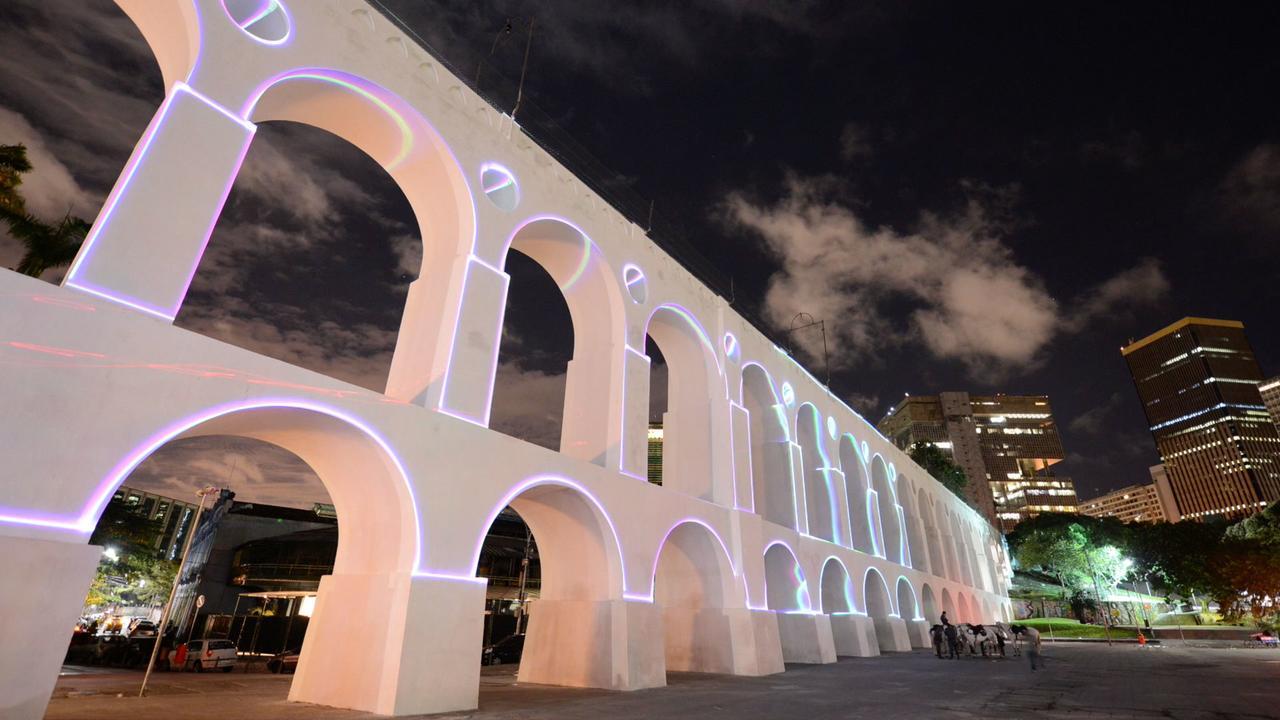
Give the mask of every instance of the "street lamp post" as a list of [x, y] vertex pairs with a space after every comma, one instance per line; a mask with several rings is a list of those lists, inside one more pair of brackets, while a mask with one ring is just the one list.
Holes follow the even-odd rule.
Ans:
[[160, 619], [156, 639], [139, 692], [139, 697], [143, 697], [161, 645], [163, 640], [165, 629], [182, 575], [194, 536], [198, 530], [200, 520], [204, 507], [205, 498], [209, 495], [218, 492], [218, 488], [207, 486], [196, 492], [199, 499], [199, 504], [186, 538], [180, 563], [175, 575], [171, 590]]

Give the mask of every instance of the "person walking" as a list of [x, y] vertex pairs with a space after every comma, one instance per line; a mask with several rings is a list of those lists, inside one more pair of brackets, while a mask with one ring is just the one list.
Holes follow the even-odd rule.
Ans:
[[940, 623], [944, 628], [950, 624], [946, 611], [944, 610], [941, 614], [940, 619]]
[[949, 649], [949, 659], [957, 659], [960, 657], [959, 648], [959, 638], [957, 628], [953, 625], [947, 623], [944, 627], [944, 632]]
[[1016, 636], [1021, 636], [1026, 642], [1027, 646], [1026, 653], [1030, 661], [1031, 670], [1035, 671], [1040, 668], [1044, 668], [1044, 662], [1041, 652], [1041, 636], [1038, 630], [1032, 627], [1021, 625], [1013, 625], [1012, 630]]

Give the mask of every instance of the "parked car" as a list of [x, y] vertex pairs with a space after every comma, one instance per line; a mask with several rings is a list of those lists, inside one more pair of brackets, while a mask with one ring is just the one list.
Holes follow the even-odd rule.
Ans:
[[266, 663], [266, 667], [270, 672], [280, 674], [280, 673], [291, 674], [295, 672], [300, 656], [300, 650], [290, 650], [278, 654], [274, 656]]
[[193, 640], [186, 644], [185, 652], [180, 648], [169, 653], [170, 668], [186, 670], [190, 669], [200, 672], [210, 669], [218, 668], [226, 672], [231, 672], [237, 660], [237, 649], [234, 643], [228, 640], [216, 639]]
[[155, 637], [158, 633], [158, 629], [156, 623], [145, 619], [136, 619], [130, 623], [127, 633], [128, 637], [132, 638]]
[[482, 665], [498, 665], [506, 663], [520, 663], [525, 638], [525, 634], [514, 634], [485, 649], [482, 654]]

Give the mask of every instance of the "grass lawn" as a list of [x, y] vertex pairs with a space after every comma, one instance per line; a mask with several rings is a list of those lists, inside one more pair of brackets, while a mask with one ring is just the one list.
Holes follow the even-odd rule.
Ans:
[[[1016, 621], [1021, 624], [1033, 627], [1041, 632], [1043, 640], [1049, 640], [1053, 637], [1064, 638], [1094, 638], [1105, 639], [1106, 633], [1104, 626], [1083, 624], [1071, 619], [1057, 618], [1049, 619], [1039, 618]], [[1136, 638], [1136, 631], [1132, 629], [1111, 628], [1111, 638]], [[1052, 629], [1052, 637], [1049, 630]]]

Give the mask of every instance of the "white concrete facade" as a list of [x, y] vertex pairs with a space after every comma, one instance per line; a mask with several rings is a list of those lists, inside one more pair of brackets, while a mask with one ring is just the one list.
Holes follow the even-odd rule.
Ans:
[[[955, 622], [1008, 619], [1007, 560], [998, 534], [665, 253], [392, 24], [359, 0], [291, 2], [244, 0], [116, 0], [150, 42], [169, 90], [60, 288], [0, 270], [0, 637], [0, 717], [41, 718], [99, 552], [85, 544], [113, 491], [143, 459], [172, 439], [215, 434], [249, 437], [280, 445], [310, 464], [332, 495], [342, 529], [334, 573], [324, 580], [289, 698], [392, 715], [463, 710], [476, 706], [485, 580], [475, 577], [481, 542], [498, 511], [510, 504], [528, 522], [540, 548], [544, 588], [532, 612], [521, 680], [624, 690], [660, 686], [668, 669], [760, 675], [784, 671], [783, 662], [831, 662], [838, 656], [904, 651], [925, 642], [919, 626], [945, 610]], [[424, 267], [409, 293], [386, 391], [377, 394], [171, 326], [258, 123], [300, 121], [342, 136], [380, 163], [403, 190], [422, 224]], [[539, 262], [561, 286], [575, 327], [560, 452], [552, 452], [487, 429], [508, 278], [503, 268], [512, 248]], [[670, 372], [663, 487], [644, 482], [650, 373], [646, 334], [660, 346]]]

